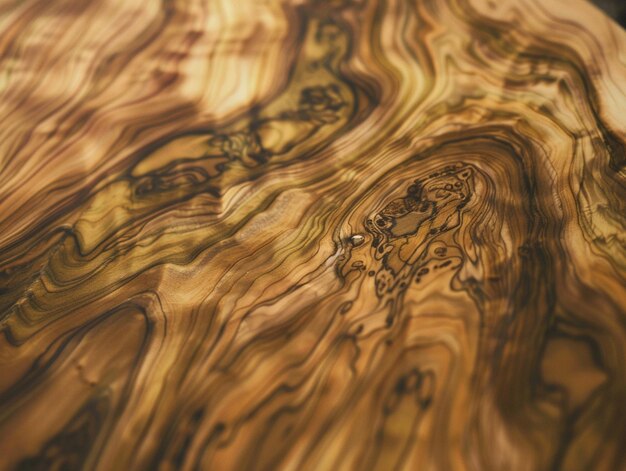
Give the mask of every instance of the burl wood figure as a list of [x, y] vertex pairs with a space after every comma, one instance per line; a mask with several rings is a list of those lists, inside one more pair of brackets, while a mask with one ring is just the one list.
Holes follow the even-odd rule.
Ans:
[[211, 470], [612, 471], [626, 469], [626, 32], [588, 2], [576, 0], [4, 0], [0, 10], [0, 470]]

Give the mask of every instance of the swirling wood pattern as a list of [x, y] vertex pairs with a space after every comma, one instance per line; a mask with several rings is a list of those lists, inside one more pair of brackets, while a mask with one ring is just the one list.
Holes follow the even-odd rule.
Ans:
[[626, 32], [582, 0], [236, 0], [24, 0], [0, 4], [0, 362], [0, 469], [191, 470], [626, 470], [626, 124]]

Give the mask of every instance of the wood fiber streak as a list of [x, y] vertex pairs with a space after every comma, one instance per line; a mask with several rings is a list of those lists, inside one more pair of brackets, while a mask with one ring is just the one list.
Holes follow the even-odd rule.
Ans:
[[25, 0], [0, 2], [0, 470], [338, 470], [615, 471], [626, 467], [626, 32], [583, 0]]

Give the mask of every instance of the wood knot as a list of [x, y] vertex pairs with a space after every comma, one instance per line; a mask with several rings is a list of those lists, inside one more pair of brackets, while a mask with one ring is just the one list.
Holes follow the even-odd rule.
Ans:
[[363, 244], [365, 240], [365, 238], [363, 235], [359, 234], [355, 234], [350, 237], [350, 243], [355, 247], [359, 246]]

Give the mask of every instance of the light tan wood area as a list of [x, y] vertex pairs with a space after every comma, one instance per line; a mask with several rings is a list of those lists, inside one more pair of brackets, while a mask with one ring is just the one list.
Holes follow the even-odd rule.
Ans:
[[626, 469], [626, 32], [593, 6], [581, 0], [7, 0], [0, 7], [0, 470], [220, 470], [612, 471]]

